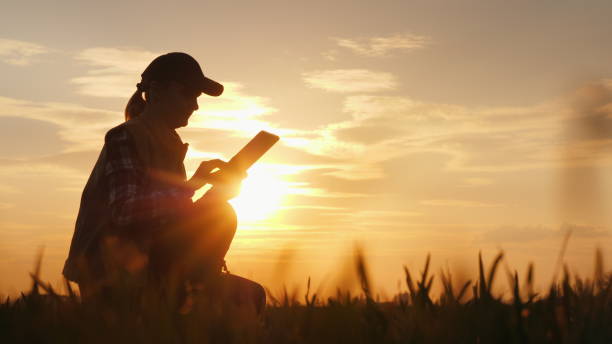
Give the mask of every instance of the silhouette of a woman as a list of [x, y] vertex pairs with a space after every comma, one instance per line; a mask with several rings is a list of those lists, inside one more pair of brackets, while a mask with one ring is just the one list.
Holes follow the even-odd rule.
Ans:
[[[218, 97], [223, 91], [223, 86], [205, 76], [196, 60], [187, 54], [175, 52], [156, 57], [142, 74], [142, 78], [125, 109], [125, 122], [106, 132], [104, 145], [83, 192], [69, 255], [63, 271], [66, 278], [78, 283], [83, 299], [106, 293], [126, 278], [138, 281], [142, 285], [166, 288], [170, 285], [202, 284], [230, 296], [235, 301], [241, 303], [250, 302], [260, 310], [265, 304], [265, 292], [259, 284], [221, 271], [225, 265], [224, 258], [236, 231], [237, 221], [235, 211], [227, 201], [237, 195], [241, 181], [246, 175], [228, 169], [224, 160], [203, 161], [191, 179], [187, 179], [183, 162], [188, 144], [182, 142], [175, 129], [186, 125], [193, 112], [198, 109], [197, 97], [202, 93]], [[194, 192], [207, 184], [215, 186], [196, 202], [191, 201]]]

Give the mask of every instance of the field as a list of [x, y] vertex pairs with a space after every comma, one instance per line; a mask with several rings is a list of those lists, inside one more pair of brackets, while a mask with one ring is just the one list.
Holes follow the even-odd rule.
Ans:
[[[338, 289], [336, 296], [322, 299], [310, 291], [310, 279], [305, 295], [268, 295], [268, 306], [259, 317], [252, 308], [241, 308], [197, 297], [190, 312], [178, 312], [172, 302], [153, 293], [132, 294], [119, 291], [101, 302], [81, 303], [78, 295], [67, 286], [66, 293], [59, 294], [49, 285], [39, 280], [35, 270], [31, 290], [14, 299], [4, 299], [0, 305], [0, 343], [311, 343], [612, 343], [612, 274], [603, 273], [602, 253], [597, 250], [595, 276], [584, 279], [570, 274], [566, 266], [559, 264], [559, 276], [542, 295], [534, 293], [532, 265], [525, 276], [519, 277], [517, 273], [504, 272], [512, 288], [511, 295], [493, 295], [492, 286], [504, 273], [498, 272], [503, 253], [487, 264], [478, 256], [479, 272], [477, 279], [453, 286], [451, 273], [431, 274], [428, 255], [423, 270], [417, 274], [405, 268], [406, 290], [387, 302], [379, 302], [372, 296], [366, 262], [361, 254], [356, 255], [355, 268], [361, 283], [361, 293], [354, 295]], [[443, 291], [434, 297], [430, 291], [437, 282]]]

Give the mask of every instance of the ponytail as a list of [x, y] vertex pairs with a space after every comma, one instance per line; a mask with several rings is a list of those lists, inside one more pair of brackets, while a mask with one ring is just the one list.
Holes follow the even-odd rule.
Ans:
[[146, 102], [142, 95], [144, 90], [142, 84], [143, 83], [139, 83], [135, 92], [131, 97], [128, 102], [125, 109], [125, 122], [131, 119], [139, 116], [144, 110]]

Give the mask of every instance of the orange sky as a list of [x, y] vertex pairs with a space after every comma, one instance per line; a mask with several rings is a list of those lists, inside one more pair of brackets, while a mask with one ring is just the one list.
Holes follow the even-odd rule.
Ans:
[[232, 201], [239, 213], [240, 227], [227, 259], [231, 271], [260, 281], [275, 290], [281, 283], [305, 285], [307, 276], [325, 287], [351, 284], [346, 272], [356, 242], [363, 244], [379, 291], [391, 294], [397, 291], [403, 265], [419, 270], [430, 251], [433, 265], [472, 273], [480, 249], [489, 261], [500, 248], [506, 252], [509, 267], [523, 271], [529, 261], [535, 261], [538, 283], [548, 283], [565, 231], [573, 230], [565, 259], [583, 275], [591, 274], [595, 247], [609, 247], [611, 177], [612, 47], [609, 43], [611, 3], [607, 1], [463, 1], [352, 1], [180, 3], [130, 2], [37, 4], [35, 12], [27, 1], [6, 3], [0, 16], [0, 258], [0, 293], [13, 293], [29, 286], [28, 276], [38, 247], [45, 246], [43, 278], [58, 283], [74, 225], [80, 194], [102, 144], [104, 132], [123, 121], [122, 111], [144, 68], [155, 56], [168, 51], [187, 51], [199, 60], [206, 75], [222, 82], [227, 90], [220, 98], [199, 97], [199, 110], [179, 133], [190, 146], [186, 166], [191, 172], [201, 159], [228, 158], [262, 128], [280, 135], [282, 139], [250, 172], [240, 197]]

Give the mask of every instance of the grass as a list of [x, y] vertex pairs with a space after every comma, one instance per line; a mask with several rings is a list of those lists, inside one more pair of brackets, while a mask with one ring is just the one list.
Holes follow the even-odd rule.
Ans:
[[[597, 249], [595, 256], [596, 266], [594, 278], [584, 279], [570, 273], [566, 266], [561, 266], [557, 277], [552, 281], [546, 293], [534, 293], [532, 264], [523, 279], [515, 272], [505, 271], [511, 288], [511, 295], [495, 295], [492, 287], [499, 275], [499, 267], [504, 258], [501, 252], [488, 265], [478, 256], [479, 273], [474, 280], [455, 286], [450, 271], [440, 271], [437, 275], [431, 274], [429, 254], [422, 270], [418, 274], [405, 267], [406, 290], [394, 296], [393, 301], [379, 302], [373, 298], [364, 255], [358, 250], [355, 260], [355, 268], [361, 284], [361, 293], [355, 295], [339, 289], [335, 296], [324, 299], [311, 291], [309, 278], [304, 298], [284, 292], [280, 295], [268, 295], [268, 308], [259, 316], [250, 308], [237, 308], [231, 305], [201, 298], [197, 299], [192, 310], [186, 314], [179, 313], [171, 302], [152, 292], [135, 295], [128, 292], [119, 292], [101, 302], [82, 303], [78, 295], [66, 284], [67, 293], [61, 294], [39, 279], [40, 260], [32, 276], [32, 288], [18, 298], [2, 300], [0, 304], [0, 343], [312, 343], [612, 343], [612, 274], [604, 273], [602, 253]], [[432, 297], [432, 285], [441, 283], [440, 294]]]

